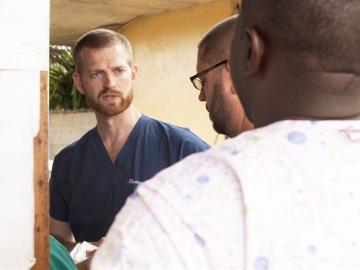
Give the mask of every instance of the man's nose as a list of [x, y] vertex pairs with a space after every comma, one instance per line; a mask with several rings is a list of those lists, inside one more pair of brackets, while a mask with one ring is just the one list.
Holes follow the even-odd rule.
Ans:
[[204, 91], [203, 88], [200, 92], [198, 97], [199, 101], [204, 102], [206, 101], [206, 96]]
[[104, 80], [104, 86], [108, 88], [114, 88], [112, 87], [116, 86], [114, 78], [112, 74], [111, 73], [107, 73], [106, 75], [105, 73]]

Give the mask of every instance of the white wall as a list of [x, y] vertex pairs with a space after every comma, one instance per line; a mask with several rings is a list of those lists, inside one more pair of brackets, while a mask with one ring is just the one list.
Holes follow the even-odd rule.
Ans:
[[79, 139], [88, 131], [96, 126], [96, 121], [95, 114], [91, 111], [79, 111], [75, 112], [50, 112], [49, 131], [49, 157], [52, 161], [57, 154], [65, 147]]
[[1, 91], [0, 104], [0, 227], [1, 236], [0, 253], [0, 270], [29, 269], [34, 261], [34, 198], [33, 165], [34, 161], [33, 144], [33, 138], [37, 135], [39, 126], [39, 118], [40, 70], [48, 70], [49, 10], [49, 0], [0, 0], [0, 30], [1, 36], [0, 59], [0, 87]]

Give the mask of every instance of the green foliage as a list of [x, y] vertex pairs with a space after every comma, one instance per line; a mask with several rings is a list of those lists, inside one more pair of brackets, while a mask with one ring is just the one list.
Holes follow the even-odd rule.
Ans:
[[72, 75], [74, 71], [74, 62], [72, 58], [71, 51], [71, 47], [64, 46], [50, 45], [50, 57], [49, 86], [49, 90], [50, 110], [76, 110], [85, 108], [89, 108], [88, 107], [84, 98], [76, 89], [72, 79]]

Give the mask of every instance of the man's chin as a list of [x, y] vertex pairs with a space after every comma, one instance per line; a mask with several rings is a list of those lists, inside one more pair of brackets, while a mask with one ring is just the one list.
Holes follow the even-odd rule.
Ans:
[[219, 134], [227, 135], [222, 127], [218, 125], [213, 122], [213, 129]]
[[94, 111], [105, 116], [115, 116], [120, 114], [125, 111], [128, 107], [124, 108], [125, 107], [117, 105], [119, 106], [112, 105], [114, 106], [100, 106], [96, 108], [93, 108]]

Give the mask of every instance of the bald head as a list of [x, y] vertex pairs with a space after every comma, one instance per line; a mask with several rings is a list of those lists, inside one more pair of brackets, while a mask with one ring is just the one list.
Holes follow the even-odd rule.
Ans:
[[254, 122], [255, 126], [262, 126], [283, 119], [346, 119], [360, 116], [360, 25], [357, 20], [360, 16], [360, 0], [242, 0], [242, 7], [234, 37], [230, 62], [233, 81], [248, 116]]
[[218, 23], [214, 26], [204, 35], [199, 44], [199, 51], [201, 54], [203, 60], [209, 63], [215, 63], [229, 58], [230, 52], [231, 44], [236, 26], [236, 23], [238, 15], [234, 15]]
[[360, 74], [360, 24], [358, 21], [360, 17], [360, 0], [354, 0], [266, 0], [243, 0], [241, 14], [241, 29], [243, 30], [249, 27], [256, 27], [266, 40], [268, 45], [274, 49], [287, 51], [292, 53], [307, 54], [317, 58], [322, 69], [329, 71]]

